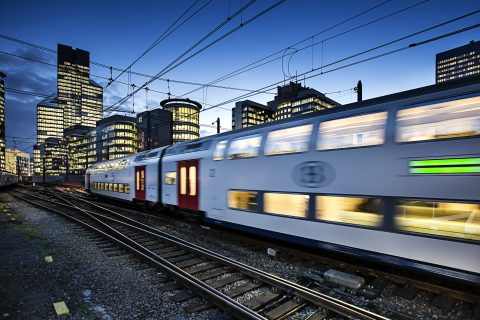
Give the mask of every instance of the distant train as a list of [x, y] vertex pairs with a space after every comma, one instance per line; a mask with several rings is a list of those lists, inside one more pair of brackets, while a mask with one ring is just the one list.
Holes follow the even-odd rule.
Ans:
[[3, 189], [5, 189], [15, 185], [18, 183], [18, 179], [17, 175], [6, 172], [0, 172], [0, 190]]
[[86, 187], [91, 193], [132, 202], [143, 202], [201, 214], [207, 222], [308, 246], [324, 248], [393, 264], [428, 270], [461, 278], [465, 280], [479, 282], [480, 270], [480, 81], [475, 78], [469, 81], [457, 81], [420, 88], [320, 112], [207, 137], [92, 165], [86, 172]]

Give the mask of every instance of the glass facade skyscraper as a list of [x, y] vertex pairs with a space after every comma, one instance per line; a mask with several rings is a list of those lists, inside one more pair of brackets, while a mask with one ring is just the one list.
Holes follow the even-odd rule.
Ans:
[[173, 98], [164, 100], [160, 103], [164, 110], [172, 112], [173, 119], [172, 142], [174, 144], [199, 138], [199, 112], [202, 107], [200, 103], [189, 99], [177, 99]]
[[64, 110], [64, 128], [66, 129], [75, 125], [80, 125], [88, 127], [95, 127], [97, 121], [102, 120], [103, 110], [103, 88], [98, 84], [90, 79], [90, 61], [89, 52], [79, 49], [74, 49], [69, 46], [58, 44], [57, 49], [58, 53], [57, 66], [57, 85], [59, 105]]
[[436, 83], [439, 83], [456, 79], [480, 74], [480, 41], [471, 41], [469, 44], [462, 46], [443, 52], [436, 54]]

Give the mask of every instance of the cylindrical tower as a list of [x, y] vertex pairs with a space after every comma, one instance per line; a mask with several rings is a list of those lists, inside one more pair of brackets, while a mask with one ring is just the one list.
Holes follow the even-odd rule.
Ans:
[[160, 105], [165, 109], [173, 113], [173, 119], [172, 142], [175, 144], [186, 141], [197, 139], [199, 138], [199, 112], [202, 107], [201, 103], [188, 99], [173, 98], [161, 101]]

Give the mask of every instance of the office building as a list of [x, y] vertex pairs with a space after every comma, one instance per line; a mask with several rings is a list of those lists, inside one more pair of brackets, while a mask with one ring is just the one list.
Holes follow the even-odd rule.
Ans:
[[43, 174], [43, 162], [40, 156], [40, 144], [44, 143], [46, 139], [50, 137], [59, 139], [63, 139], [64, 123], [63, 110], [59, 104], [57, 97], [53, 94], [37, 104], [36, 113], [37, 135], [37, 146], [34, 146], [33, 152], [34, 158], [34, 174], [38, 175]]
[[78, 125], [74, 125], [69, 128], [64, 130], [64, 135], [67, 148], [67, 168], [66, 173], [68, 176], [75, 175], [83, 175], [88, 165], [97, 161], [96, 154], [96, 130], [89, 127]]
[[74, 49], [69, 46], [58, 44], [57, 49], [58, 53], [57, 68], [57, 89], [59, 105], [64, 110], [64, 128], [66, 129], [75, 125], [80, 125], [88, 127], [95, 127], [97, 121], [102, 120], [103, 102], [103, 88], [98, 84], [90, 79], [90, 59], [89, 52], [79, 49]]
[[5, 86], [3, 78], [7, 77], [6, 76], [3, 72], [0, 72], [0, 172], [5, 171]]
[[137, 142], [136, 119], [137, 118], [120, 115], [114, 115], [97, 122], [96, 133], [96, 145], [97, 161], [101, 161], [123, 157], [137, 152]]
[[151, 110], [145, 111], [138, 114], [136, 119], [137, 127], [137, 139], [138, 151], [145, 151], [172, 144], [173, 114], [172, 112], [158, 108]]
[[19, 177], [26, 177], [31, 176], [30, 167], [30, 154], [26, 152], [13, 148], [5, 148], [5, 161], [6, 167], [5, 171], [16, 175]]
[[42, 176], [53, 177], [62, 177], [66, 174], [67, 164], [67, 148], [65, 140], [62, 138], [48, 137], [50, 138], [46, 138], [44, 142], [38, 145], [39, 152], [41, 161], [40, 173]]
[[248, 100], [236, 102], [235, 106], [232, 110], [232, 130], [243, 128], [268, 122], [273, 121], [274, 117], [275, 110], [272, 106], [268, 106]]
[[456, 79], [480, 74], [480, 41], [471, 41], [469, 44], [436, 54], [436, 83], [439, 83]]
[[277, 120], [288, 118], [298, 115], [331, 108], [340, 105], [337, 102], [327, 97], [323, 93], [311, 88], [302, 86], [301, 83], [290, 82], [288, 85], [277, 87], [277, 94], [273, 100], [267, 103], [268, 106], [275, 110], [274, 119]]
[[161, 101], [160, 105], [166, 110], [171, 112], [173, 120], [172, 139], [172, 143], [174, 144], [199, 138], [199, 113], [202, 107], [200, 103], [189, 99], [177, 99], [174, 98]]

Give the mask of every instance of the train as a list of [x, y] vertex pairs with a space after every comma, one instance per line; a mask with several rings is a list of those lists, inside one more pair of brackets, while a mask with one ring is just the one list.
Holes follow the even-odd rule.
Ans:
[[14, 174], [7, 172], [0, 172], [0, 190], [8, 189], [9, 188], [18, 184], [18, 176]]
[[223, 133], [94, 164], [86, 170], [85, 187], [92, 194], [130, 202], [136, 202], [197, 214], [206, 222], [300, 245], [327, 250], [388, 264], [436, 273], [480, 284], [480, 81], [475, 77], [470, 80], [460, 80], [423, 87], [296, 117]]

